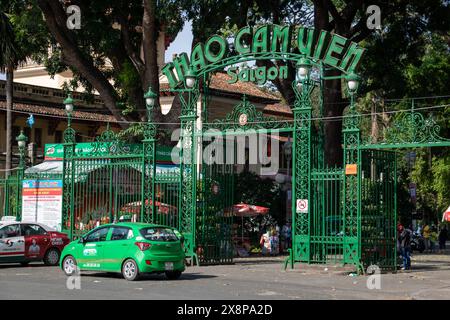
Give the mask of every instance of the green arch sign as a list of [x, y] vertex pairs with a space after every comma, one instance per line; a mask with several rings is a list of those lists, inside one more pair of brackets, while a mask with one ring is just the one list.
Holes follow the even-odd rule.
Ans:
[[189, 58], [184, 52], [162, 68], [162, 72], [168, 79], [171, 90], [177, 88], [184, 80], [184, 76], [191, 67], [200, 75], [230, 65], [249, 60], [270, 59], [298, 60], [300, 56], [305, 56], [315, 61], [320, 61], [345, 73], [353, 72], [358, 66], [365, 50], [356, 43], [336, 34], [323, 30], [318, 30], [301, 26], [262, 25], [256, 28], [252, 28], [248, 26], [241, 29], [234, 35], [233, 52], [231, 52], [227, 39], [218, 35], [211, 36], [205, 43], [199, 43], [193, 49]]

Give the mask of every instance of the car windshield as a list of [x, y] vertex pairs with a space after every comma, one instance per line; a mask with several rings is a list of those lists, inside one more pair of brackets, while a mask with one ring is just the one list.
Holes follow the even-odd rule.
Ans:
[[159, 227], [147, 227], [140, 230], [141, 235], [147, 240], [156, 241], [176, 241], [179, 239], [173, 230], [169, 228]]

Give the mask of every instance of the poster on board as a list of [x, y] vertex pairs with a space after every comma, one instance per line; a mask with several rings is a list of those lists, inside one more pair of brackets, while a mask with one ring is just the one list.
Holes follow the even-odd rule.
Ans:
[[23, 180], [22, 197], [22, 222], [36, 222], [44, 224], [61, 232], [62, 212], [62, 185], [63, 187], [62, 180]]

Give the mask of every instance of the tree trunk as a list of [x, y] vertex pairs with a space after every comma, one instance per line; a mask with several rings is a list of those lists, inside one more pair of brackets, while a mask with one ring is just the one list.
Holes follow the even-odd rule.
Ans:
[[6, 171], [5, 173], [5, 177], [9, 177], [10, 173], [12, 158], [12, 120], [13, 98], [13, 67], [7, 67], [6, 70], [6, 112], [6, 162], [5, 167]]
[[[142, 40], [144, 56], [145, 68], [143, 86], [144, 91], [147, 91], [148, 87], [151, 86], [154, 92], [159, 93], [159, 74], [157, 44], [159, 34], [159, 30], [156, 19], [156, 0], [144, 0], [143, 29]], [[153, 118], [155, 122], [163, 122], [163, 117], [160, 111], [159, 104], [159, 99], [158, 99], [155, 106], [153, 114]]]
[[[324, 153], [325, 163], [329, 166], [341, 166], [343, 161], [342, 142], [342, 122], [333, 119], [324, 121]], [[324, 107], [324, 117], [334, 117], [341, 116], [344, 109], [342, 105], [341, 81], [339, 80], [328, 80], [324, 81], [324, 95], [323, 99]], [[326, 0], [322, 0], [314, 2], [314, 27], [318, 30], [330, 30], [330, 20], [328, 6]], [[325, 76], [332, 76], [339, 75], [339, 71], [331, 70], [325, 73]]]

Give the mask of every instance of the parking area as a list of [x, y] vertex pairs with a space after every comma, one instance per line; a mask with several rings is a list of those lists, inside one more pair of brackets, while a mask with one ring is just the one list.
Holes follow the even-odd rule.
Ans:
[[381, 274], [380, 289], [368, 289], [367, 284], [368, 276], [355, 276], [338, 266], [319, 266], [297, 265], [295, 270], [282, 271], [282, 257], [267, 258], [263, 257], [239, 259], [232, 265], [189, 267], [179, 280], [169, 281], [162, 275], [150, 275], [137, 282], [125, 281], [120, 275], [90, 272], [82, 275], [79, 282], [76, 278], [69, 282], [69, 286], [75, 289], [68, 289], [68, 279], [58, 267], [48, 267], [38, 263], [30, 264], [27, 268], [16, 265], [0, 265], [0, 299], [226, 299], [399, 299], [448, 299], [450, 295], [450, 257], [448, 253], [444, 255], [423, 254], [413, 256], [413, 271], [392, 274]]

